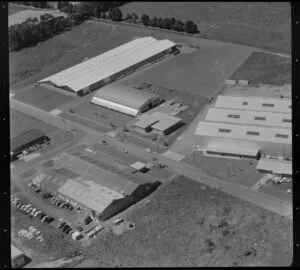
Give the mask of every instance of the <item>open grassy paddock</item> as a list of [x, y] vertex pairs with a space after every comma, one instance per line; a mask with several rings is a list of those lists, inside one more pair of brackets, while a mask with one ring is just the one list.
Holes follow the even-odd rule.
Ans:
[[191, 53], [180, 54], [170, 60], [153, 67], [150, 69], [122, 81], [122, 84], [129, 85], [145, 82], [156, 84], [168, 88], [174, 89], [184, 93], [189, 93], [205, 97], [211, 97], [220, 89], [224, 82], [236, 69], [240, 65], [244, 62], [250, 53], [247, 49], [234, 47], [227, 45], [215, 44], [211, 46], [202, 46], [197, 50]]
[[46, 111], [51, 111], [58, 107], [75, 99], [76, 98], [65, 94], [54, 91], [41, 87], [33, 87], [30, 89], [22, 92], [15, 95], [14, 98], [15, 99]]
[[25, 6], [16, 5], [11, 3], [9, 3], [8, 8], [8, 14], [9, 16], [21, 11], [25, 10], [29, 10], [32, 9], [28, 6], [25, 7]]
[[193, 20], [198, 26], [199, 31], [207, 33], [208, 38], [239, 44], [255, 47], [277, 52], [291, 53], [291, 5], [288, 3], [262, 2], [190, 2], [132, 2], [120, 7], [124, 14], [135, 12], [140, 16], [147, 13], [150, 17], [154, 16], [159, 17], [174, 17], [184, 21], [189, 20]]
[[249, 58], [234, 72], [230, 79], [237, 80], [249, 80], [250, 84], [256, 84], [260, 83], [267, 84], [280, 85], [287, 84], [291, 84], [291, 58], [288, 58], [260, 52], [253, 52]]
[[126, 219], [135, 223], [135, 229], [117, 236], [112, 233], [105, 235], [85, 249], [85, 255], [98, 262], [97, 266], [122, 267], [165, 267], [174, 266], [178, 267], [191, 266], [289, 266], [292, 261], [292, 220], [284, 218], [238, 199], [220, 191], [208, 187], [186, 178], [180, 177], [161, 187], [152, 195], [129, 210]]

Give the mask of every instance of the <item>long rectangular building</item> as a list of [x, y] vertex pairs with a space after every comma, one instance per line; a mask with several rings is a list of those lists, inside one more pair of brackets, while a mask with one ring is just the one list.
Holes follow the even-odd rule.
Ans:
[[206, 121], [217, 122], [236, 124], [247, 125], [252, 125], [265, 126], [285, 128], [291, 128], [291, 114], [280, 113], [272, 112], [256, 111], [240, 110], [226, 109], [228, 108], [223, 109], [219, 108], [210, 108], [208, 111], [205, 119]]
[[222, 108], [244, 110], [263, 111], [270, 112], [291, 113], [291, 101], [289, 100], [276, 99], [272, 98], [254, 97], [248, 97], [226, 96], [218, 96], [217, 101], [216, 99], [215, 107]]
[[55, 74], [38, 82], [39, 84], [55, 90], [63, 89], [77, 96], [83, 95], [87, 92], [93, 91], [117, 79], [118, 77], [136, 69], [154, 60], [174, 51], [176, 48], [176, 44], [168, 40], [157, 40], [152, 37], [145, 37], [136, 39], [100, 55]]
[[200, 148], [207, 149], [210, 145], [232, 149], [236, 149], [242, 153], [244, 149], [248, 149], [259, 150], [264, 153], [272, 156], [276, 155], [288, 157], [292, 155], [292, 147], [291, 130], [289, 129], [265, 127], [260, 126], [242, 125], [229, 124], [225, 123], [205, 122], [199, 122], [196, 131], [196, 141]]

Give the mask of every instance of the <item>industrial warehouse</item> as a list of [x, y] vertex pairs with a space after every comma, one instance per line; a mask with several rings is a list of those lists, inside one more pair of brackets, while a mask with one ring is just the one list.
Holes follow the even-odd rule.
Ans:
[[219, 96], [215, 104], [216, 108], [210, 108], [207, 113], [205, 120], [198, 123], [196, 131], [196, 142], [199, 148], [204, 150], [205, 154], [209, 155], [226, 156], [244, 158], [254, 158], [259, 159], [261, 155], [287, 158], [291, 158], [292, 154], [291, 125], [291, 103], [285, 100], [268, 99], [260, 98], [251, 98], [224, 96]]
[[[147, 196], [156, 189], [160, 182], [148, 182], [140, 177], [136, 177], [132, 174], [143, 170], [145, 166], [137, 168], [133, 166], [126, 170], [127, 177], [121, 177], [115, 174], [112, 178], [110, 174], [104, 172], [96, 177], [90, 175], [86, 176], [79, 175], [65, 168], [57, 169], [50, 172], [42, 172], [32, 178], [32, 183], [60, 198], [75, 205], [80, 205], [86, 213], [100, 220], [105, 220], [128, 208], [130, 205], [135, 203]], [[84, 162], [63, 154], [61, 158], [66, 158], [70, 160], [69, 166], [79, 168], [83, 166]], [[66, 177], [61, 171], [67, 172], [70, 177]]]
[[128, 87], [115, 84], [110, 84], [98, 90], [92, 99], [91, 103], [105, 107], [110, 109], [115, 110], [128, 115], [135, 116], [140, 113], [144, 112], [158, 105], [161, 101], [158, 95]]
[[26, 132], [21, 135], [16, 137], [11, 140], [11, 148], [10, 153], [11, 161], [12, 161], [16, 160], [19, 155], [23, 153], [22, 152], [27, 150], [28, 148], [33, 147], [36, 145], [40, 145], [50, 141], [50, 139], [41, 131], [37, 129], [33, 129]]
[[152, 132], [159, 135], [167, 135], [177, 129], [182, 125], [182, 119], [177, 117], [171, 116], [164, 113], [159, 112], [155, 112], [149, 115], [147, 114], [143, 114], [135, 124], [134, 122], [134, 126], [136, 130], [143, 133]]
[[176, 51], [176, 44], [168, 40], [158, 40], [152, 37], [145, 37], [143, 38], [139, 38], [120, 46], [100, 55], [69, 68], [42, 80], [39, 81], [38, 84], [47, 88], [61, 92], [67, 93], [74, 96], [82, 96], [87, 93], [91, 92], [117, 79], [121, 76], [133, 71], [138, 68], [150, 62]]

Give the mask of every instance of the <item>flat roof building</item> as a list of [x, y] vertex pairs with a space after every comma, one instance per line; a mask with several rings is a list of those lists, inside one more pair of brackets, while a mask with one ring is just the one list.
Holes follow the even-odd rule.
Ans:
[[181, 126], [182, 124], [182, 119], [177, 117], [171, 116], [164, 113], [159, 112], [155, 112], [149, 115], [144, 114], [138, 119], [140, 120], [133, 124], [136, 128], [141, 129], [146, 132], [152, 131], [155, 133], [162, 135], [166, 135], [170, 133]]
[[264, 158], [260, 159], [257, 165], [257, 170], [262, 173], [276, 174], [291, 177], [292, 175], [292, 163], [291, 161], [275, 159], [269, 159]]
[[92, 99], [91, 103], [98, 105], [121, 112], [130, 115], [135, 116], [139, 113], [144, 112], [155, 106], [159, 104], [160, 100], [159, 95], [154, 94], [141, 90], [129, 87], [116, 84], [110, 84], [98, 90]]
[[199, 147], [205, 150], [209, 145], [213, 145], [221, 147], [227, 146], [225, 148], [240, 149], [241, 153], [244, 149], [251, 149], [258, 150], [272, 156], [275, 155], [290, 157], [292, 153], [291, 143], [292, 145], [291, 133], [290, 129], [245, 125], [237, 125], [224, 123], [208, 122], [199, 122], [196, 131], [196, 140]]
[[291, 101], [279, 99], [266, 98], [258, 97], [248, 97], [226, 96], [218, 96], [217, 100], [215, 104], [215, 107], [222, 108], [235, 109], [244, 110], [263, 111], [270, 112], [291, 113]]
[[63, 89], [70, 92], [75, 95], [82, 95], [86, 92], [93, 91], [115, 80], [119, 77], [144, 65], [169, 53], [172, 53], [176, 48], [176, 44], [168, 40], [158, 40], [152, 37], [142, 37], [134, 40], [100, 55], [92, 58], [44, 79], [39, 81], [38, 83], [53, 89]]
[[271, 112], [255, 111], [243, 110], [239, 110], [215, 108], [210, 108], [207, 113], [205, 120], [212, 122], [218, 122], [235, 124], [248, 125], [252, 125], [265, 126], [285, 128], [291, 128], [291, 124], [292, 120], [291, 118], [291, 114]]
[[27, 264], [30, 260], [24, 253], [24, 252], [19, 249], [13, 245], [11, 245], [11, 260], [12, 268], [20, 268]]

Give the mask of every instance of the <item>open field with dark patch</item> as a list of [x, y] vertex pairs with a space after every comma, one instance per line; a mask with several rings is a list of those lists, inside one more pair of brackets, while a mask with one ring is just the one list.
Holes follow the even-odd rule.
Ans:
[[51, 111], [58, 107], [71, 101], [75, 99], [76, 98], [65, 94], [54, 91], [41, 87], [33, 87], [33, 88], [17, 94], [14, 96], [14, 100], [15, 99], [33, 106], [46, 111]]
[[243, 48], [239, 49], [224, 45], [217, 45], [209, 47], [204, 46], [194, 52], [185, 54], [180, 54], [170, 60], [134, 76], [123, 81], [122, 84], [127, 85], [131, 85], [144, 82], [156, 84], [168, 88], [174, 89], [184, 93], [189, 93], [206, 97], [213, 96], [220, 88], [228, 77], [245, 61], [249, 54], [250, 53]]
[[90, 258], [97, 261], [99, 267], [166, 267], [173, 266], [177, 267], [192, 266], [287, 266], [291, 265], [293, 257], [292, 244], [293, 239], [292, 230], [292, 220], [283, 218], [277, 215], [245, 202], [219, 191], [200, 184], [183, 177], [179, 177], [169, 184], [161, 187], [154, 194], [131, 209], [126, 216], [126, 220], [136, 223], [133, 231], [126, 231], [121, 235], [117, 236], [112, 233], [105, 235], [85, 249], [85, 254]]
[[189, 20], [193, 20], [198, 26], [199, 31], [207, 33], [208, 38], [255, 47], [277, 52], [291, 53], [291, 7], [290, 3], [252, 2], [182, 2], [132, 2], [120, 7], [124, 14], [135, 12], [140, 16], [147, 13], [150, 17], [154, 16], [159, 17], [173, 17], [184, 21]]
[[260, 83], [267, 84], [280, 85], [287, 84], [291, 84], [291, 59], [287, 58], [260, 52], [253, 52], [249, 58], [234, 72], [230, 79], [237, 80], [249, 80], [251, 84], [256, 84]]
[[42, 131], [46, 134], [50, 133], [59, 129], [53, 126], [41, 121], [37, 119], [26, 115], [20, 112], [14, 110], [10, 110], [10, 137], [13, 138], [20, 135], [28, 130], [36, 128], [41, 130]]

